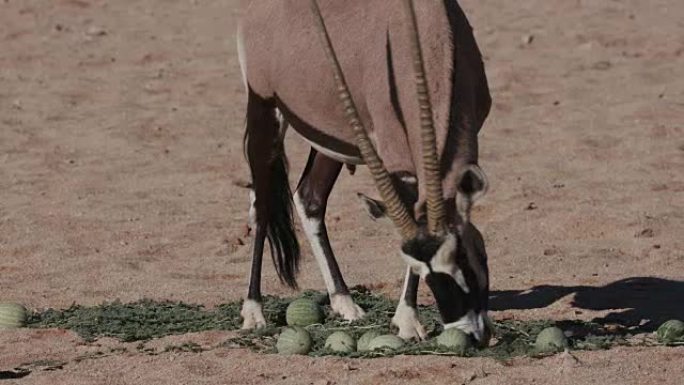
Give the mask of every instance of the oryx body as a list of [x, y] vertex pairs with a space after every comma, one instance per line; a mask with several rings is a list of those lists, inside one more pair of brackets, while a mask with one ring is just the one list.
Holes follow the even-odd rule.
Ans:
[[[343, 165], [365, 163], [340, 101], [338, 89], [317, 30], [309, 1], [300, 0], [250, 0], [240, 24], [238, 34], [240, 61], [248, 94], [246, 138], [246, 151], [253, 179], [251, 216], [255, 230], [250, 288], [243, 310], [244, 327], [262, 326], [260, 276], [264, 239], [269, 239], [274, 260], [281, 279], [294, 287], [299, 251], [292, 226], [286, 163], [281, 142], [288, 124], [312, 145], [312, 151], [294, 197], [295, 206], [324, 277], [334, 311], [351, 320], [363, 316], [363, 311], [352, 302], [330, 246], [324, 221], [327, 199]], [[454, 0], [420, 0], [414, 7], [432, 111], [439, 166], [440, 194], [446, 208], [446, 232], [429, 242], [419, 242], [417, 247], [405, 246], [402, 253], [409, 263], [402, 297], [394, 319], [402, 338], [424, 337], [424, 332], [417, 319], [415, 305], [419, 277], [424, 277], [434, 293], [445, 323], [462, 329], [482, 340], [485, 333], [486, 297], [488, 290], [486, 259], [480, 234], [467, 220], [470, 204], [487, 185], [478, 166], [477, 135], [489, 111], [491, 102], [481, 56], [463, 12]], [[425, 201], [429, 200], [420, 127], [421, 120], [411, 48], [411, 34], [406, 13], [398, 0], [320, 0], [320, 10], [358, 115], [378, 153], [404, 206], [421, 228], [425, 227]]]

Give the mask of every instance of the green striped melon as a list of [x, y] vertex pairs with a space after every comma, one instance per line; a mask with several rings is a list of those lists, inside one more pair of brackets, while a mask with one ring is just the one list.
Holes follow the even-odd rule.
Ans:
[[662, 343], [670, 343], [680, 341], [684, 341], [684, 322], [674, 319], [676, 320], [670, 320], [664, 323], [658, 328], [656, 333], [658, 340]]
[[369, 346], [372, 340], [381, 335], [381, 333], [377, 331], [372, 330], [366, 332], [358, 339], [357, 344], [357, 351], [361, 352], [370, 351]]
[[535, 343], [535, 350], [539, 353], [553, 353], [561, 351], [569, 347], [569, 343], [562, 330], [557, 327], [548, 327], [550, 328], [543, 329], [537, 337]]
[[311, 337], [307, 330], [299, 326], [293, 326], [284, 329], [281, 333], [277, 341], [276, 346], [278, 353], [283, 354], [299, 354], [304, 355], [310, 352], [313, 342]]
[[373, 339], [370, 343], [368, 349], [372, 351], [375, 350], [393, 350], [400, 349], [404, 344], [404, 340], [395, 335], [389, 334], [385, 335], [381, 335]]
[[456, 328], [450, 328], [443, 331], [437, 338], [437, 344], [442, 347], [446, 348], [460, 355], [464, 355], [466, 351], [471, 345], [471, 341], [467, 334], [461, 330]]
[[27, 311], [25, 307], [19, 304], [11, 303], [0, 303], [0, 329], [11, 329], [23, 327], [25, 325], [27, 318]]
[[345, 353], [350, 353], [356, 351], [357, 344], [353, 337], [347, 333], [342, 331], [332, 333], [326, 340], [325, 343], [325, 348], [330, 350], [334, 352]]
[[286, 321], [289, 326], [308, 326], [314, 324], [319, 324], [323, 322], [324, 318], [324, 314], [322, 308], [315, 302], [309, 299], [302, 298], [295, 300], [288, 305], [286, 312]]

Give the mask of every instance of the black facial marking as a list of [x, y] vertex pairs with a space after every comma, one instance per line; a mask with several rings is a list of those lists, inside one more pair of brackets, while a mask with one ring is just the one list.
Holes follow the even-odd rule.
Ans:
[[406, 241], [402, 244], [402, 252], [407, 255], [415, 259], [423, 262], [429, 264], [431, 260], [435, 255], [443, 243], [443, 239], [439, 237], [431, 235], [420, 235], [413, 239]]
[[463, 175], [460, 182], [459, 186], [459, 190], [465, 194], [470, 196], [478, 192], [483, 190], [485, 187], [483, 180], [478, 177], [475, 173], [468, 169]]
[[425, 263], [429, 271], [425, 277], [425, 281], [434, 295], [438, 309], [444, 323], [451, 323], [460, 320], [470, 311], [480, 314], [488, 309], [489, 286], [488, 281], [487, 258], [482, 237], [475, 227], [468, 223], [461, 231], [453, 234], [457, 237], [455, 256], [455, 261], [465, 280], [466, 284], [470, 290], [466, 293], [453, 276], [442, 272], [435, 272], [431, 265], [432, 260], [444, 242], [444, 238], [422, 233], [415, 239], [405, 241], [402, 245], [402, 252], [415, 260]]
[[457, 321], [464, 316], [467, 312], [465, 301], [466, 294], [456, 282], [454, 278], [448, 274], [435, 272], [431, 272], [426, 276], [425, 280], [432, 291], [444, 323], [449, 323]]
[[472, 224], [468, 223], [459, 237], [457, 245], [457, 254], [456, 261], [468, 283], [472, 282], [476, 285], [472, 286], [477, 288], [480, 294], [479, 302], [480, 308], [484, 309], [488, 308], [489, 275], [487, 263], [487, 255], [485, 250], [484, 241], [481, 234]]

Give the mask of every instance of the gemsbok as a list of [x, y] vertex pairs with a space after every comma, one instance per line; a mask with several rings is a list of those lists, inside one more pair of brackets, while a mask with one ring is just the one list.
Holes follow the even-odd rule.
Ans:
[[[491, 101], [482, 58], [471, 27], [456, 0], [331, 0], [250, 0], [238, 26], [238, 52], [247, 95], [245, 150], [252, 177], [250, 220], [254, 233], [249, 289], [241, 313], [245, 330], [266, 324], [262, 309], [261, 282], [262, 257], [266, 238], [280, 281], [296, 289], [300, 252], [293, 225], [292, 201], [324, 279], [333, 311], [349, 321], [364, 317], [364, 311], [353, 302], [332, 250], [324, 221], [328, 197], [343, 166], [368, 165], [383, 202], [366, 199], [375, 214], [388, 214], [403, 239], [398, 253], [408, 264], [399, 304], [392, 321], [403, 339], [427, 337], [419, 321], [416, 304], [419, 281], [423, 278], [433, 294], [445, 328], [457, 327], [467, 333], [481, 345], [487, 345], [492, 330], [487, 316], [489, 288], [487, 258], [481, 233], [470, 221], [471, 205], [486, 192], [488, 183], [478, 164], [478, 134], [490, 110]], [[292, 198], [283, 141], [286, 129], [290, 126], [312, 146], [308, 161]]]

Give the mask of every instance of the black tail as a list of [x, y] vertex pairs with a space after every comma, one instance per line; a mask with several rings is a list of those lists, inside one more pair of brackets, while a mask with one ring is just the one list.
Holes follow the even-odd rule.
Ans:
[[283, 151], [272, 162], [271, 186], [267, 234], [275, 267], [281, 281], [294, 289], [297, 289], [296, 275], [299, 268], [300, 250], [297, 238], [294, 230], [292, 210], [292, 196], [288, 178], [288, 167], [286, 158]]
[[275, 105], [272, 101], [261, 98], [250, 90], [248, 105], [247, 126], [244, 140], [246, 153], [252, 174], [253, 186], [256, 198], [255, 203], [257, 227], [265, 227], [275, 268], [281, 281], [294, 289], [297, 288], [296, 275], [299, 268], [300, 250], [293, 223], [292, 196], [288, 178], [288, 165], [283, 145], [280, 126], [275, 116]]

